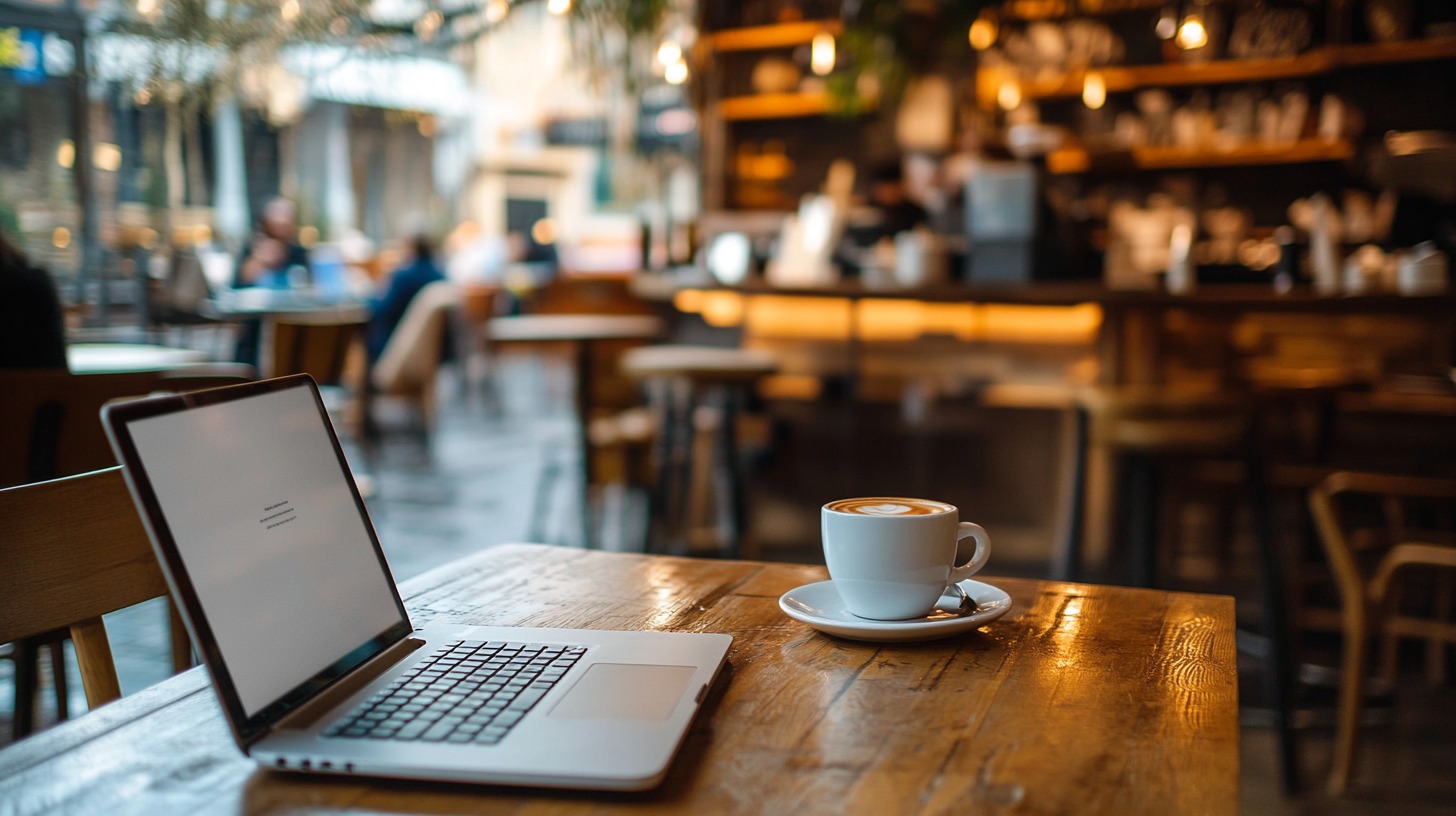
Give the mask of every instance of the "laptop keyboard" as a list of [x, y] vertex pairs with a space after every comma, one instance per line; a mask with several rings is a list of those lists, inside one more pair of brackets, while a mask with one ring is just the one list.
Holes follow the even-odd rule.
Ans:
[[455, 641], [416, 664], [324, 732], [326, 737], [478, 744], [497, 744], [522, 717], [533, 708], [585, 653], [587, 647], [557, 644]]

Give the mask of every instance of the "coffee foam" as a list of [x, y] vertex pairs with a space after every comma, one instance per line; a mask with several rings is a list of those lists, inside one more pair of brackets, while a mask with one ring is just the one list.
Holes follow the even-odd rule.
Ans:
[[873, 497], [839, 500], [828, 504], [828, 510], [842, 513], [883, 517], [889, 517], [938, 514], [954, 510], [951, 506], [943, 503], [927, 500], [900, 498]]

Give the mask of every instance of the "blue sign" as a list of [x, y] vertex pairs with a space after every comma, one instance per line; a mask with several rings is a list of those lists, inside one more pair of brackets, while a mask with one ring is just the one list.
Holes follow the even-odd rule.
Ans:
[[43, 54], [44, 32], [32, 29], [5, 28], [0, 30], [0, 67], [11, 68], [13, 79], [19, 84], [39, 84], [45, 81], [46, 77]]

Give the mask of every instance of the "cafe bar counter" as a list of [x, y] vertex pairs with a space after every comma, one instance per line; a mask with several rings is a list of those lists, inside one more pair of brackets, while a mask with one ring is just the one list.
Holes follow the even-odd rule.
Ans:
[[[640, 275], [632, 284], [638, 296], [671, 303], [679, 313], [698, 315], [711, 326], [741, 328], [745, 344], [775, 349], [791, 360], [804, 359], [803, 374], [823, 374], [826, 368], [872, 378], [886, 349], [913, 346], [910, 357], [932, 373], [994, 380], [1009, 369], [1044, 378], [1123, 386], [1161, 386], [1180, 378], [1179, 367], [1205, 368], [1192, 374], [1224, 387], [1243, 378], [1343, 361], [1347, 375], [1368, 384], [1397, 369], [1446, 370], [1456, 341], [1456, 293], [1320, 295], [1306, 285], [1279, 293], [1269, 285], [1213, 284], [1181, 296], [1162, 291], [1114, 291], [1095, 281], [1043, 281], [1024, 285], [950, 284], [912, 288], [876, 287], [852, 280], [817, 288], [785, 288], [755, 279], [735, 288], [703, 284], [700, 277], [665, 274]], [[984, 354], [983, 362], [967, 369], [966, 356]], [[821, 351], [796, 354], [794, 350], [817, 345]]]
[[231, 740], [203, 668], [193, 670], [0, 751], [0, 810], [7, 814], [92, 813], [554, 813], [826, 814], [830, 813], [1235, 814], [1239, 807], [1239, 742], [1233, 599], [1225, 597], [993, 577], [983, 579], [1009, 592], [1014, 605], [1006, 615], [973, 632], [924, 643], [867, 643], [829, 637], [783, 615], [777, 601], [784, 592], [826, 578], [823, 567], [593, 552], [536, 545], [504, 545], [446, 565], [407, 582], [401, 587], [415, 624], [445, 618], [477, 624], [722, 632], [735, 637], [727, 662], [660, 789], [638, 794], [571, 792], [308, 776], [262, 769], [241, 755]]

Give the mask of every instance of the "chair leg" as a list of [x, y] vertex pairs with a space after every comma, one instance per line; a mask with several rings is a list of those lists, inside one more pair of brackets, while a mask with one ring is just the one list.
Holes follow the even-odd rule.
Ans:
[[179, 673], [192, 667], [193, 661], [190, 639], [181, 615], [172, 599], [168, 598], [167, 603], [173, 673]]
[[36, 638], [25, 638], [15, 643], [15, 696], [14, 719], [12, 725], [12, 737], [17, 741], [33, 733], [35, 725], [35, 701], [38, 682], [38, 647]]
[[1365, 679], [1369, 632], [1368, 612], [1361, 604], [1360, 608], [1347, 609], [1345, 614], [1344, 649], [1337, 716], [1336, 737], [1332, 767], [1327, 785], [1329, 793], [1337, 795], [1345, 792], [1353, 775], [1355, 758], [1358, 747], [1360, 713], [1365, 691]]
[[1129, 537], [1131, 566], [1130, 583], [1136, 587], [1155, 587], [1158, 579], [1158, 489], [1154, 463], [1148, 455], [1138, 452], [1126, 456]]
[[[1444, 684], [1446, 676], [1446, 659], [1448, 644], [1448, 639], [1432, 635], [1427, 642], [1427, 651], [1426, 668], [1428, 682], [1434, 686]], [[1447, 570], [1438, 576], [1433, 619], [1439, 621], [1450, 621], [1453, 604], [1453, 596], [1456, 596], [1456, 575]]]
[[1061, 435], [1063, 468], [1059, 476], [1057, 552], [1053, 556], [1050, 576], [1053, 580], [1074, 582], [1079, 580], [1085, 505], [1087, 459], [1088, 415], [1083, 408], [1070, 408], [1063, 413]]
[[59, 640], [49, 644], [51, 672], [57, 710], [57, 719], [62, 722], [69, 719], [69, 695], [68, 680], [66, 670], [64, 640]]

